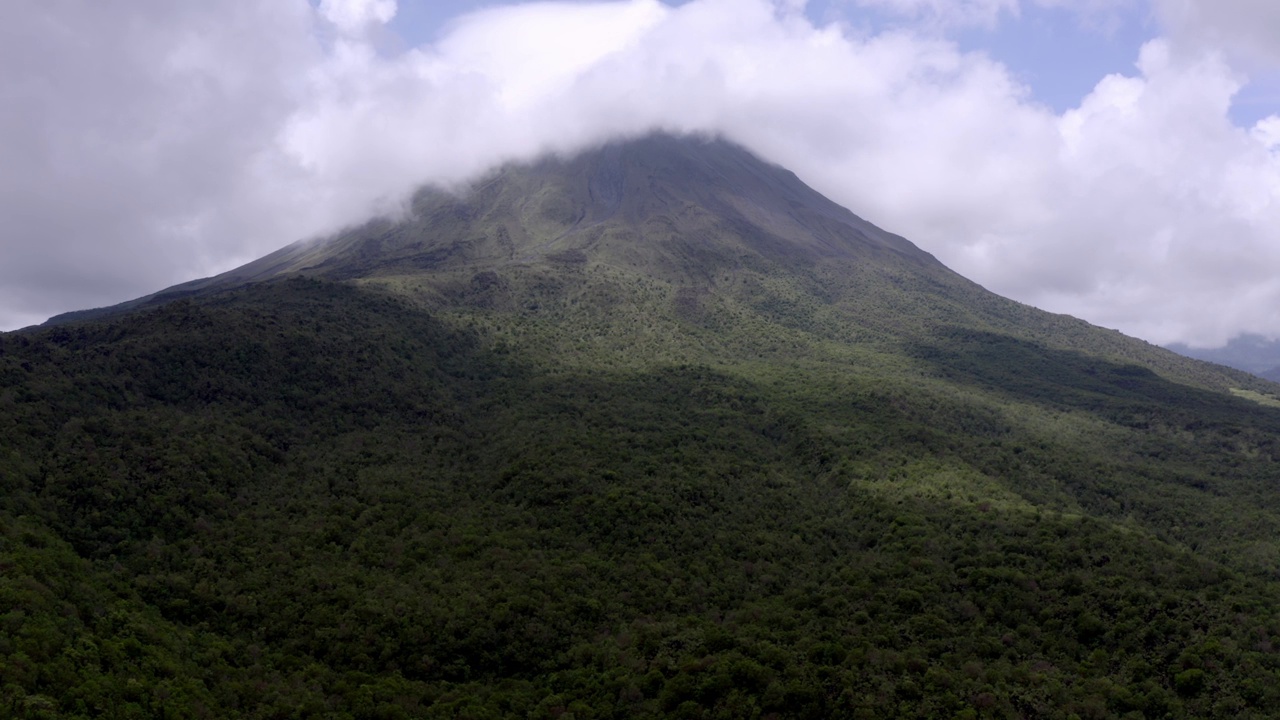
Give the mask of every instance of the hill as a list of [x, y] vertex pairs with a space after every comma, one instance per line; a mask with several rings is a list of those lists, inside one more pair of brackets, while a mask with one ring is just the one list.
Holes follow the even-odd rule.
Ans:
[[1273, 384], [997, 297], [951, 272], [926, 253], [821, 198], [791, 174], [725, 142], [653, 136], [566, 158], [504, 168], [465, 192], [422, 191], [405, 217], [372, 222], [323, 243], [293, 245], [236, 271], [110, 311], [0, 338], [0, 608], [0, 707], [14, 717], [1272, 717], [1279, 706], [1276, 595], [1280, 504], [1274, 491], [1280, 422]]

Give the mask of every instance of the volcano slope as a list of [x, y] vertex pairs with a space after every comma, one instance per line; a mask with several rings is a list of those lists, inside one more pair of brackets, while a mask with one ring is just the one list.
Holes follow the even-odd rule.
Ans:
[[0, 336], [0, 705], [8, 717], [497, 718], [1274, 717], [1280, 710], [1280, 616], [1277, 386], [997, 297], [949, 271], [926, 253], [822, 198], [791, 174], [723, 141], [655, 135], [560, 159], [504, 168], [464, 192], [421, 191], [403, 218], [373, 222], [321, 243], [299, 243], [225, 275], [173, 288], [120, 308], [61, 317], [54, 326]]

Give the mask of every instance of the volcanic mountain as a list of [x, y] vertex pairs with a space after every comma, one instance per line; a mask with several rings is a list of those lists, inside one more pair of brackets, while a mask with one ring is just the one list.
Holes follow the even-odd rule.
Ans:
[[55, 318], [50, 327], [0, 336], [0, 607], [19, 608], [0, 617], [0, 707], [15, 717], [166, 716], [267, 717], [1272, 717], [1280, 704], [1280, 612], [1274, 604], [1280, 563], [1280, 413], [1275, 384], [987, 293], [915, 246], [827, 200], [792, 174], [724, 140], [658, 134], [496, 170], [463, 190], [420, 190], [403, 214], [288, 247], [235, 270], [118, 306]]
[[[767, 354], [785, 342], [804, 354], [820, 346], [839, 354], [881, 348], [893, 354], [922, 351], [941, 334], [991, 332], [995, 343], [1017, 339], [1155, 369], [1171, 378], [1221, 390], [1239, 386], [1269, 393], [1273, 388], [1243, 374], [1212, 368], [1071, 318], [1044, 313], [989, 293], [946, 267], [907, 240], [876, 227], [814, 191], [792, 173], [722, 139], [657, 134], [613, 143], [572, 157], [506, 166], [461, 191], [421, 190], [403, 217], [371, 221], [330, 238], [298, 242], [223, 275], [187, 283], [117, 307], [62, 315], [49, 321], [56, 324], [285, 277], [307, 277], [344, 282], [405, 297], [437, 313], [481, 312], [492, 322], [519, 324], [525, 329], [586, 322], [609, 328], [594, 338], [634, 358], [635, 345], [661, 329], [667, 359], [738, 361], [743, 351]], [[689, 355], [690, 336], [701, 350]]]

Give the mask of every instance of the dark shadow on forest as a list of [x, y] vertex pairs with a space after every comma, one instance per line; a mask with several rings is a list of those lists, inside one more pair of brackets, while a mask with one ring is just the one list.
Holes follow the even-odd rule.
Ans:
[[1152, 422], [1192, 429], [1248, 424], [1269, 432], [1280, 432], [1280, 411], [1225, 394], [1172, 382], [1141, 366], [1120, 363], [1067, 350], [1056, 349], [1006, 335], [951, 326], [933, 335], [934, 343], [913, 343], [906, 349], [911, 357], [930, 363], [939, 377], [1018, 401], [1030, 402], [1056, 410], [1083, 410], [1124, 426], [1144, 429]]

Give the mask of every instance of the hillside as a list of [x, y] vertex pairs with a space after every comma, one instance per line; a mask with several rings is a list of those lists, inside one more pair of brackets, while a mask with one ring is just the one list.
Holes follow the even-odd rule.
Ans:
[[408, 216], [353, 228], [327, 243], [297, 244], [228, 274], [47, 328], [0, 336], [0, 608], [0, 708], [13, 717], [1081, 717], [1273, 717], [1280, 706], [1278, 579], [1280, 416], [1271, 383], [990, 295], [910, 244], [826, 201], [789, 173], [724, 142], [654, 136], [563, 159], [501, 169], [466, 193], [420, 192]]

